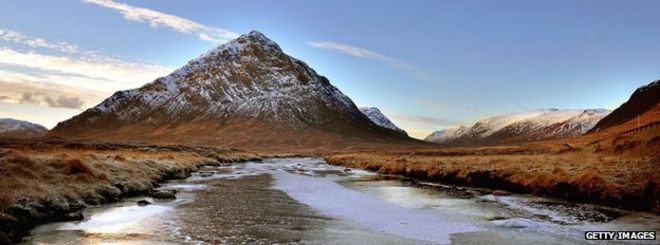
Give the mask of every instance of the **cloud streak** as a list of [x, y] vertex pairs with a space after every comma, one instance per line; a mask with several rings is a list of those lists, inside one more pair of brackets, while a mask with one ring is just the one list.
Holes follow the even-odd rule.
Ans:
[[418, 79], [432, 81], [444, 80], [428, 73], [415, 66], [395, 58], [366, 49], [346, 44], [334, 42], [328, 42], [324, 41], [322, 42], [306, 42], [306, 44], [312, 47], [331, 50], [357, 57], [381, 62], [393, 68], [405, 71]]
[[32, 47], [39, 47], [52, 49], [60, 51], [65, 53], [74, 54], [78, 52], [78, 46], [61, 41], [51, 42], [41, 38], [35, 37], [30, 36], [18, 31], [11, 30], [5, 29], [0, 29], [0, 39], [17, 43], [25, 45]]
[[421, 124], [431, 126], [452, 126], [457, 124], [457, 122], [453, 120], [441, 118], [432, 117], [415, 115], [409, 114], [398, 113], [392, 115], [393, 118], [402, 121], [409, 123]]
[[0, 102], [19, 104], [35, 105], [59, 108], [80, 109], [86, 106], [92, 106], [107, 96], [107, 94], [90, 91], [74, 87], [35, 82], [27, 80], [9, 81], [4, 80], [0, 77]]
[[[28, 74], [31, 80], [40, 80], [64, 85], [75, 84], [89, 89], [98, 91], [117, 90], [121, 88], [132, 87], [136, 87], [145, 83], [151, 81], [160, 76], [165, 75], [173, 69], [164, 66], [131, 62], [121, 60], [107, 57], [95, 56], [74, 57], [42, 54], [31, 52], [24, 52], [4, 47], [0, 47], [0, 63], [10, 67], [21, 67], [31, 69], [33, 74]], [[15, 79], [26, 78], [25, 72], [19, 72], [13, 71], [9, 68], [4, 68], [0, 67], [0, 71], [6, 71], [0, 74], [11, 77]]]
[[87, 106], [92, 106], [116, 91], [138, 87], [159, 77], [168, 74], [173, 68], [157, 65], [128, 61], [99, 55], [94, 52], [79, 50], [76, 45], [63, 42], [52, 42], [38, 37], [34, 37], [17, 31], [0, 29], [0, 38], [32, 47], [41, 47], [54, 49], [64, 52], [64, 54], [46, 54], [33, 51], [26, 51], [0, 46], [0, 101], [11, 103], [74, 109], [80, 109]]
[[146, 8], [136, 7], [127, 4], [111, 1], [113, 0], [82, 0], [82, 2], [93, 4], [120, 12], [126, 20], [138, 22], [145, 22], [154, 28], [165, 27], [170, 28], [178, 32], [196, 35], [198, 39], [214, 43], [220, 43], [228, 41], [239, 36], [238, 34], [225, 29], [207, 26], [188, 19], [173, 15], [164, 13]]

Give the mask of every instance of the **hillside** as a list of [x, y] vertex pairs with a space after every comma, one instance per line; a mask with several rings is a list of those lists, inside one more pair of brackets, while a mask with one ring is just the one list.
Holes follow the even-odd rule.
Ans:
[[0, 137], [24, 138], [28, 138], [39, 137], [46, 135], [48, 129], [40, 125], [25, 121], [17, 120], [9, 118], [0, 118]]
[[597, 123], [590, 132], [600, 131], [605, 130], [611, 127], [625, 123], [638, 117], [654, 109], [660, 102], [660, 80], [657, 80], [645, 86], [643, 86], [637, 89], [626, 102], [616, 109], [610, 114]]

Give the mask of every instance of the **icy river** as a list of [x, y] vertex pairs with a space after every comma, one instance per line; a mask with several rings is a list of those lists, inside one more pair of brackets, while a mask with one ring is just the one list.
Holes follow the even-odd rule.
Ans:
[[[35, 228], [25, 243], [30, 244], [232, 244], [238, 243], [253, 244], [291, 243], [298, 244], [573, 244], [585, 244], [584, 232], [596, 230], [660, 230], [660, 217], [651, 213], [630, 212], [593, 205], [575, 204], [558, 200], [522, 195], [494, 195], [487, 190], [423, 183], [393, 176], [386, 176], [371, 172], [328, 165], [320, 158], [289, 158], [230, 164], [218, 167], [209, 167], [187, 179], [168, 182], [160, 188], [178, 189], [176, 201], [160, 201], [142, 197], [133, 198], [111, 205], [84, 209], [86, 219], [82, 221], [46, 224]], [[154, 203], [146, 206], [139, 206], [135, 203], [142, 198]]]

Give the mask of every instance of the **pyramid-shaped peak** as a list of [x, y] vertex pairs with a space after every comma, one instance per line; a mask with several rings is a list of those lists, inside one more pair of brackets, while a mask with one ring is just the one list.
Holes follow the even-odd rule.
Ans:
[[266, 49], [274, 49], [280, 51], [281, 51], [281, 49], [278, 44], [267, 37], [262, 33], [258, 31], [254, 30], [246, 34], [244, 34], [240, 36], [236, 39], [227, 44], [231, 44], [232, 42], [240, 44], [256, 44]]

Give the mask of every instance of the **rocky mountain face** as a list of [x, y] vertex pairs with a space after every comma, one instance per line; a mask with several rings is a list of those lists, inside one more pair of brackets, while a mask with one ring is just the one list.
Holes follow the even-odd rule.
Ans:
[[598, 130], [602, 131], [611, 127], [622, 124], [644, 114], [658, 106], [660, 103], [660, 80], [656, 80], [645, 86], [643, 86], [637, 89], [626, 102], [616, 109], [610, 114], [597, 123], [589, 132], [594, 132]]
[[461, 145], [483, 145], [505, 143], [512, 143], [577, 136], [585, 133], [593, 127], [597, 122], [611, 112], [603, 109], [573, 110], [543, 109], [527, 112], [493, 117], [484, 119], [479, 121], [469, 128], [463, 126], [456, 128], [439, 131], [434, 132], [426, 138], [427, 141], [444, 144]]
[[407, 135], [407, 133], [402, 129], [398, 127], [377, 108], [375, 107], [360, 107], [359, 110], [364, 114], [373, 122], [377, 125], [383, 127], [397, 131], [403, 133]]
[[48, 135], [62, 138], [134, 142], [200, 144], [246, 148], [294, 148], [315, 146], [332, 148], [349, 147], [360, 142], [380, 143], [415, 142], [397, 131], [377, 126], [358, 109], [351, 100], [330, 83], [327, 78], [318, 74], [305, 63], [284, 53], [280, 46], [256, 30], [209, 51], [168, 75], [137, 89], [117, 92], [95, 107], [57, 125]]
[[0, 118], [0, 137], [26, 138], [40, 137], [46, 135], [48, 129], [40, 125], [25, 121], [18, 120], [7, 118]]

